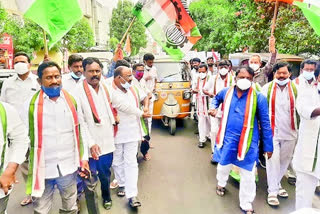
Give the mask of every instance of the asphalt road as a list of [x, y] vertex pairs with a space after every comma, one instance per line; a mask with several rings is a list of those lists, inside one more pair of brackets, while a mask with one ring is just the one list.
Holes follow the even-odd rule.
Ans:
[[[204, 149], [197, 148], [197, 137], [194, 133], [196, 125], [190, 118], [183, 121], [179, 122], [175, 136], [171, 136], [160, 121], [154, 122], [152, 132], [152, 143], [154, 147], [150, 153], [153, 158], [149, 161], [144, 161], [139, 156], [139, 195], [142, 205], [138, 210], [129, 209], [126, 198], [117, 198], [115, 190], [112, 190], [113, 207], [108, 211], [104, 210], [101, 205], [102, 213], [119, 214], [129, 214], [133, 213], [148, 214], [193, 214], [197, 213], [204, 214], [218, 213], [229, 214], [240, 213], [238, 196], [239, 192], [239, 184], [231, 179], [229, 179], [226, 196], [222, 197], [217, 196], [215, 192], [216, 182], [216, 167], [209, 162], [211, 150], [209, 141]], [[284, 188], [289, 192], [289, 199], [280, 199], [280, 207], [275, 209], [268, 206], [266, 202], [266, 176], [264, 170], [259, 169], [259, 181], [257, 185], [257, 194], [254, 204], [255, 211], [259, 214], [286, 214], [294, 211], [295, 197], [294, 187], [289, 185], [284, 178], [282, 182]], [[25, 214], [32, 213], [32, 205], [22, 208], [19, 204], [24, 197], [24, 183], [19, 171], [18, 176], [20, 183], [16, 185], [10, 197], [8, 208], [8, 214], [12, 214], [21, 213]], [[55, 193], [53, 207], [51, 213], [57, 213], [61, 203], [59, 197], [58, 192]], [[81, 200], [81, 214], [87, 213], [84, 195]], [[320, 196], [314, 196], [314, 207], [320, 209]]]

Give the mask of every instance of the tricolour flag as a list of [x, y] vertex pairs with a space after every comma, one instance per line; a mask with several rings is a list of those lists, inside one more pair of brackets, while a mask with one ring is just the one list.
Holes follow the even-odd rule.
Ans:
[[298, 6], [301, 9], [305, 16], [308, 20], [310, 24], [318, 35], [320, 36], [320, 0], [304, 0], [302, 1], [294, 1], [293, 4]]
[[141, 21], [150, 32], [153, 38], [172, 58], [177, 59], [182, 59], [184, 56], [201, 37], [201, 35], [195, 23], [189, 15], [186, 9], [180, 0], [144, 0], [143, 3], [139, 2], [134, 8], [133, 14]]
[[124, 49], [126, 55], [129, 56], [131, 55], [131, 43], [129, 34], [128, 33], [125, 44]]
[[50, 36], [49, 49], [57, 42], [71, 29], [74, 24], [82, 18], [82, 12], [79, 5], [78, 0], [16, 0], [17, 5], [19, 9], [24, 15], [26, 18], [30, 19], [36, 23], [44, 29]]

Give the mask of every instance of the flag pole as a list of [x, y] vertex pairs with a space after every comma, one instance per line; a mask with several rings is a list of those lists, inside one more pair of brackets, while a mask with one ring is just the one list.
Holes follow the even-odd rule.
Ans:
[[121, 46], [125, 38], [132, 26], [136, 18], [136, 17], [135, 15], [131, 22], [123, 36], [119, 43]]
[[276, 23], [277, 16], [279, 4], [279, 0], [276, 0], [274, 11], [274, 15], [272, 21], [271, 32], [271, 36], [275, 35], [274, 34]]
[[46, 33], [44, 29], [43, 28], [43, 33], [44, 47], [44, 60], [48, 59], [49, 56], [48, 51], [48, 46], [47, 42]]

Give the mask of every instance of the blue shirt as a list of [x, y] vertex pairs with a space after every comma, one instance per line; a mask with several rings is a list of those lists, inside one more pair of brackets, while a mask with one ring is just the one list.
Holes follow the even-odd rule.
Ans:
[[[268, 105], [266, 97], [261, 94], [262, 93], [257, 92], [257, 104], [254, 122], [254, 126], [251, 145], [243, 161], [239, 161], [237, 158], [238, 147], [241, 133], [243, 127], [245, 112], [247, 98], [249, 90], [245, 91], [240, 98], [237, 95], [237, 90], [235, 89], [233, 93], [228, 116], [223, 144], [222, 148], [219, 149], [215, 146], [214, 159], [222, 165], [233, 164], [241, 168], [251, 171], [253, 168], [255, 162], [258, 158], [259, 152], [259, 145], [260, 133], [264, 152], [273, 152], [273, 140], [272, 131], [269, 118], [268, 111]], [[212, 100], [212, 107], [216, 109], [223, 103], [227, 92], [230, 88], [225, 88], [218, 93]], [[260, 131], [258, 130], [260, 125]]]

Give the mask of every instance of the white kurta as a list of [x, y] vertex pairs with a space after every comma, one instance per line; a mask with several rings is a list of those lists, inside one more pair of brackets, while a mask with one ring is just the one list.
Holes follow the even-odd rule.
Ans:
[[[2, 103], [6, 111], [7, 121], [7, 138], [10, 139], [10, 145], [8, 148], [8, 140], [4, 158], [3, 169], [7, 169], [6, 168], [9, 162], [20, 164], [24, 162], [26, 158], [26, 153], [28, 148], [29, 142], [28, 132], [27, 129], [21, 120], [17, 112], [14, 107], [6, 103]], [[2, 154], [3, 150], [4, 141], [2, 124], [0, 121], [0, 154]], [[0, 188], [0, 198], [5, 197], [4, 191]], [[9, 193], [12, 191], [10, 189]]]
[[62, 75], [62, 81], [63, 89], [64, 89], [68, 92], [73, 94], [76, 95], [77, 93], [76, 89], [79, 84], [80, 86], [83, 80], [81, 77], [80, 80], [76, 81], [76, 80], [72, 78], [71, 73], [67, 73], [67, 74]]
[[20, 111], [26, 100], [28, 100], [34, 93], [40, 89], [40, 85], [37, 81], [38, 76], [35, 75], [30, 72], [26, 80], [21, 80], [17, 74], [14, 75], [5, 80], [4, 80], [1, 91], [1, 101], [8, 103], [15, 107], [16, 111]]
[[[86, 94], [84, 89], [83, 84], [79, 85], [76, 89], [77, 93], [79, 113], [83, 115], [83, 117], [78, 117], [84, 119], [80, 121], [81, 129], [86, 133], [87, 139], [85, 139], [89, 148], [96, 144], [100, 147], [101, 155], [107, 154], [112, 152], [115, 150], [114, 141], [114, 128], [113, 124], [115, 123], [113, 114], [106, 96], [102, 83], [100, 82], [98, 93], [88, 84], [97, 112], [101, 121], [99, 124], [94, 122], [93, 114]], [[112, 92], [109, 87], [108, 90], [110, 96], [110, 100], [112, 103]]]

